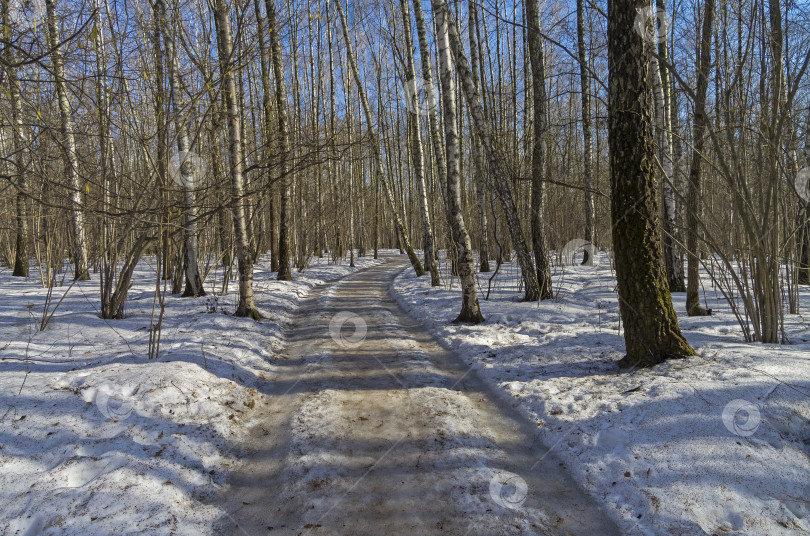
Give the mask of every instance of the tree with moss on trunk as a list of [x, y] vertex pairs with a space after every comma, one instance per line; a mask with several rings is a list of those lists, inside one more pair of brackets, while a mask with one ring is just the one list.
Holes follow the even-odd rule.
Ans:
[[623, 368], [652, 366], [667, 359], [691, 356], [696, 354], [681, 333], [666, 280], [662, 250], [657, 190], [653, 165], [655, 159], [652, 128], [649, 75], [651, 46], [634, 27], [637, 14], [648, 6], [644, 0], [611, 0], [608, 7], [608, 43], [609, 77], [608, 119], [612, 230], [620, 311], [625, 330], [626, 356], [618, 363]]

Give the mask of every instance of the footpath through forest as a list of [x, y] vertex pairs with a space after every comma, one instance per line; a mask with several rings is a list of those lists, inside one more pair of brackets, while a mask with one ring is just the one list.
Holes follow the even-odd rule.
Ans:
[[289, 332], [286, 367], [263, 387], [245, 449], [249, 453], [223, 493], [225, 515], [219, 521], [217, 530], [245, 534], [454, 534], [510, 534], [611, 535], [619, 532], [593, 499], [580, 490], [557, 457], [537, 439], [535, 427], [482, 383], [455, 354], [444, 349], [389, 297], [390, 282], [408, 263], [392, 256], [385, 262], [316, 289], [299, 310]]

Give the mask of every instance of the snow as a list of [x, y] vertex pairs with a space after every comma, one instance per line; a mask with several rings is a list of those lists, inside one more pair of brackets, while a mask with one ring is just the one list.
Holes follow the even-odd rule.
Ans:
[[[135, 274], [124, 320], [103, 320], [98, 317], [98, 280], [77, 283], [71, 290], [44, 331], [36, 330], [47, 297], [36, 276], [27, 280], [11, 277], [9, 269], [0, 269], [0, 398], [0, 504], [0, 533], [8, 535], [145, 533], [152, 534], [209, 534], [213, 521], [227, 515], [213, 500], [238, 462], [238, 449], [263, 380], [273, 375], [284, 357], [284, 328], [298, 304], [314, 287], [379, 262], [368, 258], [357, 259], [357, 269], [317, 259], [303, 274], [295, 273], [293, 282], [276, 282], [265, 257], [254, 268], [256, 303], [265, 318], [259, 322], [232, 317], [235, 306], [235, 281], [228, 296], [194, 298], [167, 297], [160, 358], [148, 361], [148, 330], [154, 287], [154, 259], [142, 259]], [[54, 288], [55, 303], [66, 288]]]
[[[480, 303], [487, 322], [476, 326], [451, 324], [460, 304], [459, 283], [431, 289], [428, 277], [416, 279], [408, 268], [390, 286], [398, 302], [446, 347], [454, 350], [500, 397], [525, 415], [574, 479], [630, 535], [706, 534], [788, 535], [810, 533], [810, 458], [810, 290], [803, 288], [801, 315], [786, 315], [786, 332], [793, 345], [746, 343], [731, 311], [708, 277], [702, 282], [713, 317], [687, 318], [683, 294], [673, 295], [682, 329], [700, 356], [666, 363], [653, 369], [620, 372], [616, 363], [625, 351], [610, 260], [602, 255], [596, 267], [555, 267], [553, 301], [520, 303], [519, 272], [514, 263], [503, 264], [486, 301], [489, 274], [479, 274]], [[98, 280], [77, 283], [60, 305], [45, 332], [36, 330], [48, 294], [35, 277], [23, 281], [0, 267], [0, 429], [0, 534], [207, 534], [229, 514], [217, 498], [230, 476], [239, 469], [247, 429], [257, 429], [257, 408], [266, 403], [267, 382], [286, 377], [295, 359], [287, 360], [285, 332], [293, 313], [315, 288], [357, 270], [317, 261], [291, 283], [275, 281], [265, 257], [256, 264], [254, 286], [257, 304], [265, 318], [258, 322], [234, 317], [235, 287], [227, 297], [167, 298], [160, 358], [147, 360], [147, 344], [154, 285], [154, 259], [144, 258], [137, 268], [124, 320], [108, 321], [98, 318]], [[476, 436], [467, 426], [476, 410], [437, 384], [423, 386], [402, 400], [382, 397], [379, 406], [360, 407], [350, 389], [320, 389], [296, 409], [291, 431], [293, 460], [285, 486], [305, 490], [317, 480], [346, 476], [303, 470], [349, 463], [331, 445], [340, 445], [349, 425], [373, 444], [376, 422], [401, 405], [416, 404], [452, 437]], [[477, 527], [498, 527], [498, 516], [531, 520], [545, 490], [507, 471], [494, 472], [471, 457], [480, 445], [460, 443], [445, 450], [457, 487], [453, 498], [470, 503]], [[420, 350], [412, 339], [398, 338], [394, 323], [380, 316], [378, 324], [405, 368], [418, 366]], [[340, 286], [321, 287], [318, 303], [326, 307]], [[307, 374], [322, 361], [314, 353], [295, 374]], [[360, 257], [357, 269], [379, 262]], [[404, 432], [390, 425], [386, 430], [393, 438]], [[514, 530], [530, 533], [528, 520]], [[53, 291], [57, 300], [66, 287]], [[414, 476], [413, 489], [423, 484]]]
[[808, 309], [810, 290], [803, 288], [801, 315], [786, 315], [786, 331], [793, 345], [745, 344], [741, 330], [725, 300], [704, 274], [703, 287], [714, 317], [687, 318], [684, 293], [672, 295], [683, 332], [700, 356], [666, 363], [649, 370], [619, 371], [616, 363], [625, 352], [614, 280], [609, 258], [601, 254], [595, 267], [556, 266], [553, 280], [556, 300], [521, 304], [517, 266], [505, 263], [494, 281], [489, 301], [484, 299], [491, 274], [478, 274], [479, 298], [486, 322], [476, 326], [452, 324], [461, 302], [457, 278], [448, 287], [430, 287], [428, 278], [415, 278], [409, 269], [400, 274], [390, 287], [398, 302], [445, 346], [456, 351], [466, 363], [533, 422], [537, 423], [543, 440], [561, 458], [579, 484], [603, 505], [625, 534], [645, 535], [678, 534], [723, 534], [778, 535], [810, 533], [810, 319]]

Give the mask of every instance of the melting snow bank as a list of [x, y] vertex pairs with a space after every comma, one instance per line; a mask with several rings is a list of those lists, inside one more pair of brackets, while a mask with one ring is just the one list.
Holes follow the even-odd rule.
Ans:
[[[210, 276], [205, 287], [210, 296], [197, 299], [167, 296], [160, 359], [148, 360], [148, 330], [154, 284], [154, 259], [143, 259], [135, 275], [125, 319], [106, 321], [98, 317], [98, 280], [78, 283], [69, 293], [44, 332], [36, 331], [47, 294], [35, 277], [26, 280], [11, 277], [9, 269], [0, 269], [0, 398], [0, 534], [97, 534], [130, 533], [197, 535], [210, 532], [211, 523], [225, 514], [213, 500], [239, 456], [233, 449], [251, 417], [258, 382], [273, 375], [283, 357], [283, 328], [297, 306], [313, 287], [381, 261], [361, 257], [356, 268], [313, 260], [313, 265], [291, 282], [277, 282], [266, 258], [257, 263], [253, 275], [257, 305], [265, 318], [258, 322], [233, 317], [236, 289], [234, 280], [226, 297], [213, 297], [212, 285], [221, 286], [221, 276]], [[60, 297], [66, 287], [54, 289], [54, 296]]]
[[703, 284], [714, 317], [687, 318], [683, 292], [673, 296], [682, 329], [700, 357], [668, 362], [653, 369], [621, 373], [616, 364], [624, 350], [614, 278], [607, 257], [596, 267], [566, 267], [565, 274], [558, 268], [553, 280], [556, 300], [520, 304], [517, 267], [507, 263], [493, 282], [489, 301], [484, 299], [491, 273], [478, 275], [483, 325], [452, 325], [460, 306], [459, 280], [453, 279], [451, 288], [430, 286], [429, 278], [416, 278], [406, 269], [391, 285], [392, 294], [411, 315], [421, 320], [443, 344], [457, 352], [465, 361], [540, 428], [543, 439], [560, 456], [577, 481], [605, 506], [627, 535], [702, 534], [792, 535], [810, 533], [810, 291], [806, 286], [801, 297], [802, 315], [786, 315], [786, 331], [793, 345], [745, 344], [731, 310], [706, 277]]

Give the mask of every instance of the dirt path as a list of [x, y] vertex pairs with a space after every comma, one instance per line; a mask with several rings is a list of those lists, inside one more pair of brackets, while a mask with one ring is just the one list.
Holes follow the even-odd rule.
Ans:
[[224, 493], [226, 512], [216, 532], [253, 535], [270, 534], [422, 535], [427, 534], [538, 534], [607, 535], [619, 533], [589, 496], [580, 491], [557, 458], [535, 438], [535, 425], [526, 421], [482, 384], [454, 354], [443, 349], [390, 299], [388, 288], [395, 275], [407, 265], [407, 259], [397, 257], [317, 290], [300, 311], [290, 333], [289, 355], [279, 376], [267, 383], [248, 445], [251, 453]]

